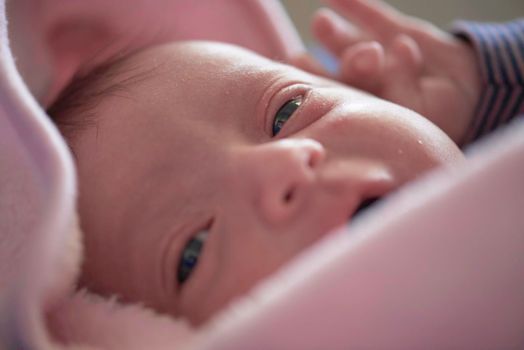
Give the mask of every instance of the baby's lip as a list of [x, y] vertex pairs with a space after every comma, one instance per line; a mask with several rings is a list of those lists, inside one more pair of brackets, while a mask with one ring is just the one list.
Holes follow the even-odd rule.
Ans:
[[398, 188], [399, 184], [393, 181], [378, 181], [373, 188], [375, 190], [367, 194], [365, 194], [361, 197], [359, 202], [350, 209], [348, 217], [349, 221], [354, 219], [364, 213], [367, 212], [378, 204], [390, 194]]
[[372, 197], [362, 200], [358, 206], [353, 210], [351, 210], [347, 218], [346, 224], [351, 224], [354, 220], [359, 218], [373, 209], [376, 205], [381, 203], [387, 196], [387, 193], [382, 196]]
[[352, 215], [352, 217], [355, 217], [371, 208], [372, 207], [384, 197], [371, 197], [373, 198], [368, 198], [363, 200]]

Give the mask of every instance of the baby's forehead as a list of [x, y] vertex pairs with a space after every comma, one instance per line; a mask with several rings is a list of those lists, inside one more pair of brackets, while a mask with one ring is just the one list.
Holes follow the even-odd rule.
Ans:
[[[296, 80], [312, 80], [310, 75], [278, 62], [273, 61], [241, 47], [223, 43], [199, 41], [169, 43], [148, 48], [110, 60], [95, 69], [85, 76], [76, 78], [63, 93], [49, 111], [57, 123], [61, 124], [61, 119], [69, 121], [72, 115], [78, 115], [83, 118], [87, 114], [100, 115], [94, 112], [107, 101], [113, 101], [113, 98], [142, 96], [153, 93], [163, 96], [178, 93], [184, 95], [185, 90], [193, 88], [207, 96], [217, 93], [216, 89], [227, 89], [233, 93], [238, 86], [241, 90], [248, 88], [262, 88], [261, 83], [276, 77], [289, 77], [291, 73]], [[124, 101], [118, 100], [119, 105]], [[146, 100], [140, 100], [142, 104]]]
[[188, 41], [184, 42], [175, 42], [149, 48], [141, 51], [131, 56], [126, 64], [132, 67], [140, 67], [145, 70], [157, 67], [162, 74], [171, 73], [178, 73], [187, 78], [189, 74], [194, 74], [198, 75], [199, 72], [225, 71], [234, 70], [241, 72], [249, 70], [266, 70], [280, 66], [281, 64], [259, 55], [249, 50], [233, 45], [219, 42], [199, 41]]

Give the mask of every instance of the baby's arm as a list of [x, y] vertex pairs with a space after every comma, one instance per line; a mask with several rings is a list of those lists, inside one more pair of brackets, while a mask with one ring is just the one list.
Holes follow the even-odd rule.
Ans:
[[[478, 59], [479, 55], [475, 50], [480, 45], [472, 46], [466, 41], [443, 31], [426, 22], [405, 15], [379, 1], [353, 0], [331, 0], [326, 1], [341, 14], [344, 18], [327, 9], [322, 9], [317, 13], [313, 22], [313, 30], [318, 40], [340, 59], [340, 72], [336, 78], [344, 82], [375, 94], [381, 97], [413, 109], [427, 117], [443, 129], [457, 144], [464, 144], [480, 134], [484, 128], [484, 123], [478, 122], [484, 118], [477, 113], [481, 95], [485, 95], [487, 81], [484, 66], [486, 62]], [[294, 62], [301, 67], [312, 70], [311, 61], [301, 57]], [[524, 41], [521, 26], [520, 39], [518, 33], [513, 40]], [[522, 85], [517, 82], [513, 90], [522, 92]], [[519, 59], [518, 52], [503, 52], [505, 56], [514, 55]], [[520, 77], [522, 73], [524, 55], [521, 51]], [[505, 60], [493, 64], [503, 65]], [[514, 98], [512, 102], [517, 103], [520, 98]], [[509, 109], [519, 110], [517, 106]], [[472, 31], [468, 26], [470, 36]], [[464, 33], [464, 25], [461, 28]]]

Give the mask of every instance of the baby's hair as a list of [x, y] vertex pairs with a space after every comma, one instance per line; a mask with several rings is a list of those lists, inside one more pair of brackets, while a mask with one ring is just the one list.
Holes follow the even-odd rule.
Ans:
[[91, 127], [96, 127], [98, 119], [96, 113], [96, 108], [105, 98], [117, 96], [123, 98], [131, 98], [131, 96], [126, 94], [130, 86], [147, 79], [155, 68], [149, 69], [139, 69], [142, 67], [129, 67], [123, 68], [123, 63], [128, 59], [129, 55], [122, 55], [124, 56], [114, 57], [97, 66], [86, 74], [76, 74], [69, 84], [59, 95], [55, 101], [46, 111], [66, 139], [70, 141], [74, 134]]

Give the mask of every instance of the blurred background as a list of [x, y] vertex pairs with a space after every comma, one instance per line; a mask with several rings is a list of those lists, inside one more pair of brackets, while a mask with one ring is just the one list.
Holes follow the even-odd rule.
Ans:
[[[425, 19], [429, 20], [444, 29], [448, 27], [454, 19], [471, 19], [485, 21], [503, 21], [524, 16], [524, 0], [387, 0], [385, 1], [405, 13]], [[302, 37], [307, 44], [311, 45], [312, 40], [309, 29], [309, 23], [312, 15], [316, 9], [322, 6], [322, 2], [318, 0], [281, 0], [298, 29]]]

